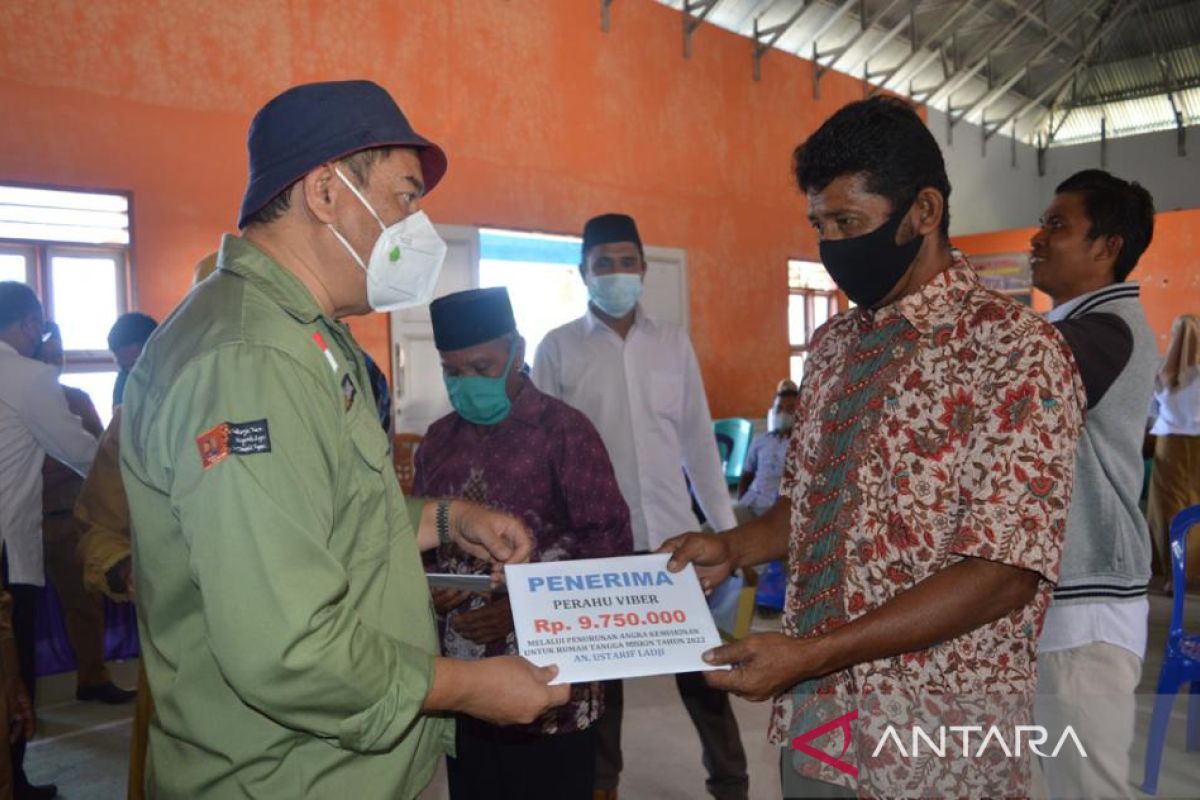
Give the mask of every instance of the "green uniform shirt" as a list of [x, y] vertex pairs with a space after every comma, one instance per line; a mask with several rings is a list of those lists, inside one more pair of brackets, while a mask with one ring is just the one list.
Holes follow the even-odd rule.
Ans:
[[413, 798], [428, 783], [439, 757], [453, 748], [453, 721], [420, 715], [438, 649], [434, 620], [410, 515], [419, 520], [419, 503], [407, 507], [394, 475], [360, 350], [346, 327], [324, 315], [304, 285], [259, 250], [236, 236], [222, 242], [219, 272], [194, 290], [150, 340], [127, 383], [120, 443], [122, 475], [130, 503], [143, 659], [157, 710], [150, 729], [148, 782], [158, 798], [334, 798]]

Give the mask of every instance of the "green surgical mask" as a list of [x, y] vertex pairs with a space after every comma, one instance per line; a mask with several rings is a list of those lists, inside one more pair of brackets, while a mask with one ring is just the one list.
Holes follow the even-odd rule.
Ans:
[[516, 341], [511, 348], [503, 373], [499, 377], [476, 376], [463, 377], [453, 376], [443, 376], [451, 404], [459, 415], [471, 423], [488, 426], [498, 424], [506, 418], [511, 410], [511, 402], [507, 394], [506, 381], [517, 351]]

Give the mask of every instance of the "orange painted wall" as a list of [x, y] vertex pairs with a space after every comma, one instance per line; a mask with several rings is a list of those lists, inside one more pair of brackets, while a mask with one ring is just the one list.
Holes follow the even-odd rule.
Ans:
[[[420, 130], [444, 145], [452, 160], [448, 177], [425, 205], [435, 222], [576, 233], [591, 214], [622, 209], [638, 218], [646, 242], [688, 250], [692, 332], [715, 415], [759, 415], [786, 368], [786, 259], [815, 256], [815, 242], [789, 174], [791, 149], [841, 104], [862, 97], [862, 83], [834, 72], [823, 77], [820, 100], [813, 100], [811, 63], [776, 52], [765, 57], [763, 82], [751, 81], [751, 42], [706, 25], [695, 34], [691, 61], [681, 58], [680, 14], [650, 0], [623, 0], [612, 7], [612, 30], [602, 34], [594, 0], [356, 0], [340, 3], [305, 0], [229, 4], [220, 0], [74, 0], [10, 0], [0, 5], [0, 180], [133, 190], [137, 304], [152, 315], [166, 315], [187, 289], [192, 266], [232, 227], [246, 172], [245, 130], [256, 107], [289, 85], [310, 80], [369, 77], [391, 89]], [[353, 323], [360, 341], [387, 365], [388, 327], [382, 316]]]
[[[1153, 240], [1129, 279], [1139, 281], [1142, 288], [1142, 299], [1148, 319], [1158, 338], [1160, 351], [1166, 352], [1172, 321], [1183, 313], [1200, 313], [1200, 209], [1157, 213]], [[968, 255], [1026, 251], [1035, 229], [1027, 228], [956, 237], [953, 243]], [[1035, 307], [1044, 311], [1050, 307], [1049, 298], [1035, 291]]]

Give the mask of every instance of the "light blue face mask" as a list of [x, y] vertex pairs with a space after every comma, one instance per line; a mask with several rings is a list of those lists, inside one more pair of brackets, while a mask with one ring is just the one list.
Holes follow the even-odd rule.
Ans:
[[479, 376], [443, 376], [451, 404], [457, 413], [471, 423], [488, 426], [500, 423], [507, 417], [511, 410], [511, 402], [507, 394], [506, 382], [518, 348], [514, 340], [503, 372], [499, 377]]
[[597, 276], [589, 274], [586, 282], [590, 299], [599, 309], [609, 316], [615, 318], [622, 318], [631, 311], [640, 299], [643, 289], [642, 275], [635, 273], [624, 272]]

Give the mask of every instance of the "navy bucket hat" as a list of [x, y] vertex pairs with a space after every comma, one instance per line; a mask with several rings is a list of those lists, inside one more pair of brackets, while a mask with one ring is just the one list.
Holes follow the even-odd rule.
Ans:
[[269, 101], [254, 117], [248, 134], [249, 180], [239, 213], [238, 228], [244, 228], [248, 218], [268, 204], [275, 196], [316, 167], [366, 149], [389, 146], [408, 147], [418, 152], [427, 193], [441, 181], [447, 169], [447, 157], [440, 147], [416, 133], [399, 107], [385, 89], [371, 81], [355, 80], [304, 84], [291, 88]]

